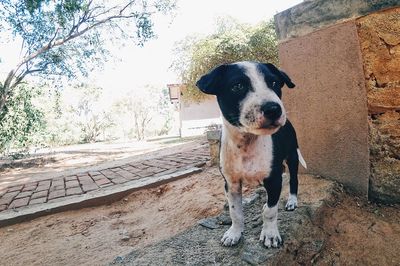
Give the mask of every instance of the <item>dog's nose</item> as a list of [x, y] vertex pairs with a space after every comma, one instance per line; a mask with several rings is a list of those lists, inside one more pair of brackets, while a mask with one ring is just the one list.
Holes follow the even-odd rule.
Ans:
[[266, 118], [273, 121], [277, 119], [282, 115], [282, 111], [281, 107], [278, 103], [274, 102], [267, 102], [261, 106], [261, 110]]

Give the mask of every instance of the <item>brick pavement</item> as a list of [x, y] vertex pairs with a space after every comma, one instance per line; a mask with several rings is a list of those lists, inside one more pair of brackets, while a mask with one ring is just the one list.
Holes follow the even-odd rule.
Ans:
[[199, 147], [191, 150], [159, 157], [128, 163], [115, 167], [94, 171], [83, 172], [78, 174], [51, 178], [50, 179], [33, 182], [8, 187], [0, 190], [0, 212], [12, 209], [17, 209], [23, 207], [58, 201], [75, 196], [83, 195], [88, 192], [114, 186], [120, 185], [133, 180], [137, 180], [142, 178], [157, 177], [163, 175], [171, 174], [195, 166], [202, 166], [209, 158], [208, 145], [203, 145]]

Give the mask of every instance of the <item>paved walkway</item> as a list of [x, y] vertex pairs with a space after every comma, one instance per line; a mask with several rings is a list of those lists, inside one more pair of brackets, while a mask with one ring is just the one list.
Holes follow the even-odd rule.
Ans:
[[125, 183], [127, 189], [133, 181], [140, 181], [146, 179], [144, 183], [148, 184], [151, 179], [157, 180], [158, 177], [170, 175], [174, 177], [178, 173], [194, 167], [199, 167], [205, 164], [209, 157], [208, 145], [204, 144], [196, 148], [178, 153], [168, 155], [124, 164], [116, 167], [102, 169], [94, 171], [88, 171], [72, 175], [55, 177], [44, 180], [22, 184], [0, 189], [0, 214], [13, 210], [17, 212], [20, 208], [25, 209], [30, 206], [35, 207], [54, 202], [58, 202], [85, 195], [85, 194], [103, 190], [112, 191], [113, 187], [123, 188]]

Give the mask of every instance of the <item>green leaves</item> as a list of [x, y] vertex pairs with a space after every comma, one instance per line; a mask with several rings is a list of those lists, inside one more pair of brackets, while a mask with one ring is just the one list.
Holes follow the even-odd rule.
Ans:
[[106, 44], [114, 40], [123, 41], [127, 40], [141, 46], [148, 40], [155, 36], [153, 29], [153, 18], [158, 12], [169, 13], [175, 8], [175, 0], [145, 0], [141, 1], [131, 0], [105, 1], [96, 0], [0, 0], [0, 31], [5, 38], [12, 38], [23, 41], [20, 53], [16, 55], [20, 60], [14, 68], [10, 70], [0, 90], [0, 110], [3, 109], [9, 94], [29, 75], [35, 75], [46, 80], [51, 78], [64, 77], [75, 79], [86, 76], [96, 67], [101, 67], [109, 54]]
[[32, 87], [26, 85], [22, 85], [17, 88], [9, 99], [6, 107], [0, 113], [0, 153], [3, 153], [7, 151], [12, 147], [16, 153], [27, 152], [30, 145], [37, 145], [42, 143], [43, 139], [40, 133], [44, 131], [46, 125], [43, 111], [36, 107], [33, 102], [40, 95], [41, 89]]
[[172, 67], [181, 77], [182, 83], [186, 84], [186, 89], [183, 93], [184, 99], [197, 102], [202, 100], [205, 96], [194, 86], [197, 80], [211, 69], [221, 64], [232, 63], [238, 61], [254, 61], [278, 63], [278, 59], [277, 42], [273, 22], [263, 22], [255, 26], [237, 23], [233, 18], [218, 18], [216, 33], [202, 38], [198, 38], [191, 36], [176, 45], [175, 58]]

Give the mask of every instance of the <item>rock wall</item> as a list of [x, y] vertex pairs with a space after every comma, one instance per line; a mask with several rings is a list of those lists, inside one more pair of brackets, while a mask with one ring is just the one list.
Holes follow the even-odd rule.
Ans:
[[369, 134], [370, 164], [371, 169], [370, 174], [369, 197], [388, 202], [400, 202], [400, 8], [394, 8], [392, 9], [368, 15], [357, 20], [357, 25], [361, 51], [363, 59], [363, 64], [366, 81], [368, 112]]

